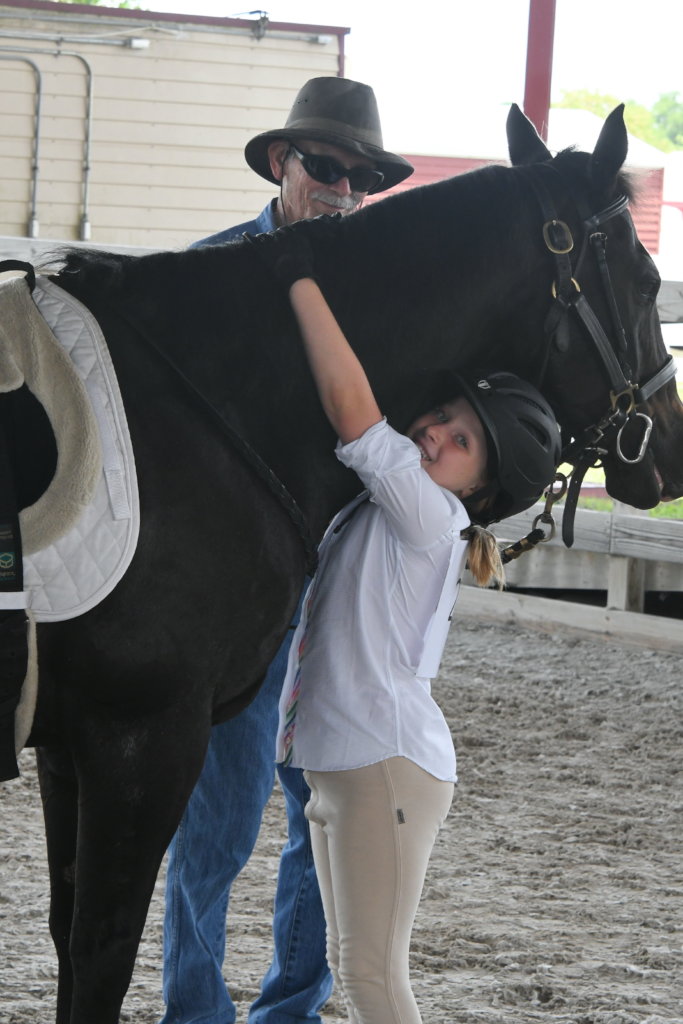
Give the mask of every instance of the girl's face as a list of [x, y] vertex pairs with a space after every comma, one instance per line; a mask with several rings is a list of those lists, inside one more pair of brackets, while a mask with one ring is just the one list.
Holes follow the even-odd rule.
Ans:
[[419, 448], [422, 459], [422, 466], [435, 482], [462, 498], [466, 498], [485, 485], [488, 456], [486, 436], [481, 421], [468, 401], [461, 397], [442, 404], [432, 411], [418, 418], [407, 431], [407, 435]]

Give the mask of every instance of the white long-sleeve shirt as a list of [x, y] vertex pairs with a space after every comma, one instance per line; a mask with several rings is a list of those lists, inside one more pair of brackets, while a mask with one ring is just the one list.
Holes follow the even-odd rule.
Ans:
[[455, 781], [455, 753], [448, 725], [430, 693], [430, 678], [437, 674], [467, 547], [459, 532], [470, 524], [468, 514], [457, 497], [433, 482], [421, 466], [417, 445], [382, 422], [375, 424], [359, 439], [336, 449], [339, 459], [358, 474], [368, 490], [370, 500], [355, 499], [333, 520], [321, 544], [319, 567], [305, 599], [302, 617], [293, 639], [280, 705], [277, 761], [285, 757], [284, 733], [293, 689], [298, 688], [291, 765], [321, 771], [357, 768], [394, 756], [405, 756], [441, 780]]

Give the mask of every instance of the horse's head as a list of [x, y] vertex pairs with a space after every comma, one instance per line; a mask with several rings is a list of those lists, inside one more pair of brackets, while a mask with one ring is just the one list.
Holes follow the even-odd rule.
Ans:
[[611, 497], [642, 509], [683, 494], [683, 408], [676, 391], [672, 365], [663, 342], [655, 302], [660, 280], [655, 264], [638, 239], [627, 208], [631, 195], [627, 179], [620, 173], [628, 152], [622, 105], [607, 117], [592, 155], [566, 150], [554, 158], [518, 107], [513, 107], [508, 118], [508, 140], [512, 164], [529, 165], [528, 174], [543, 214], [543, 240], [555, 267], [552, 304], [546, 325], [547, 360], [542, 385], [569, 438], [565, 457], [582, 469], [601, 459]]

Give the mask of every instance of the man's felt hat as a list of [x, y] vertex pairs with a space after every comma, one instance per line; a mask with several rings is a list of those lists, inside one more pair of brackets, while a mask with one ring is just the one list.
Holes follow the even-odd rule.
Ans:
[[371, 159], [384, 176], [382, 183], [370, 191], [380, 192], [390, 188], [409, 176], [415, 168], [403, 157], [384, 150], [377, 102], [372, 88], [364, 84], [338, 77], [321, 77], [309, 80], [298, 93], [284, 127], [257, 135], [245, 146], [245, 158], [249, 166], [259, 175], [272, 183], [280, 184], [271, 171], [268, 155], [268, 147], [272, 142], [283, 139], [296, 143], [304, 140], [319, 141], [337, 146]]

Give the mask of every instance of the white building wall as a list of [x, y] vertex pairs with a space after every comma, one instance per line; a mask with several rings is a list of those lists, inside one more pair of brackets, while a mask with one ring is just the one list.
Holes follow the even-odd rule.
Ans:
[[[0, 235], [48, 240], [88, 240], [105, 245], [174, 248], [257, 214], [275, 189], [248, 169], [243, 156], [244, 145], [256, 133], [283, 125], [297, 91], [309, 77], [337, 74], [344, 30], [302, 31], [300, 26], [270, 28], [257, 40], [253, 21], [228, 19], [216, 25], [178, 20], [160, 22], [155, 14], [130, 16], [124, 11], [40, 3], [21, 8], [0, 3]], [[36, 121], [37, 71], [41, 77], [40, 116]], [[130, 48], [129, 38], [149, 42], [148, 48]], [[38, 161], [34, 161], [36, 127], [39, 141]]]

